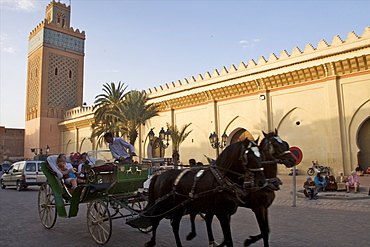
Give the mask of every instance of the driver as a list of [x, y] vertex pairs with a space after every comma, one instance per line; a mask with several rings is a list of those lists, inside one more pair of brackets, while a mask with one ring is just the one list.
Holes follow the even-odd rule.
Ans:
[[118, 137], [113, 137], [112, 133], [107, 132], [104, 136], [105, 141], [109, 144], [108, 145], [113, 157], [121, 163], [126, 164], [130, 164], [132, 163], [131, 156], [136, 156], [134, 148], [134, 146], [127, 142], [122, 138]]

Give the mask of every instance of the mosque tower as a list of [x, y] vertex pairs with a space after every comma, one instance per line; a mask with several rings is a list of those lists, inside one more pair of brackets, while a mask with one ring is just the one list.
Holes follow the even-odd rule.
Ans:
[[57, 124], [63, 120], [65, 111], [72, 108], [82, 105], [83, 93], [84, 53], [85, 32], [73, 29], [70, 24], [71, 7], [53, 0], [46, 8], [46, 17], [30, 34], [28, 42], [28, 65], [27, 78], [26, 101], [25, 144], [25, 158], [31, 158], [35, 155], [31, 151], [34, 147], [39, 154], [41, 148], [44, 155], [46, 146], [50, 148], [49, 154], [57, 154], [62, 152], [61, 143], [61, 131]]

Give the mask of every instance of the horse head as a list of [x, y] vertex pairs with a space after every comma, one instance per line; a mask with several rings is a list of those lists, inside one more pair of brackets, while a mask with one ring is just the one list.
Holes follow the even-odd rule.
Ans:
[[291, 154], [289, 150], [289, 144], [285, 141], [284, 141], [278, 136], [278, 132], [275, 128], [275, 131], [267, 134], [266, 133], [262, 131], [265, 138], [261, 141], [260, 145], [260, 149], [263, 154], [263, 161], [274, 161], [274, 162], [283, 164], [287, 167], [292, 167], [294, 166], [296, 161], [295, 159]]
[[266, 182], [261, 161], [262, 160], [258, 145], [253, 141], [246, 139], [243, 141], [234, 143], [226, 147], [225, 149], [216, 160], [216, 166], [220, 168], [224, 171], [225, 176], [238, 180], [243, 182], [245, 177], [251, 173], [253, 174], [255, 184], [262, 187]]

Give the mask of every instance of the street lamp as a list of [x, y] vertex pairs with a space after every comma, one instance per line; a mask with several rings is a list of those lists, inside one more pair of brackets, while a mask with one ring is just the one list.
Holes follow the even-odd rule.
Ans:
[[[163, 150], [167, 148], [169, 145], [171, 134], [169, 130], [165, 131], [163, 127], [162, 127], [159, 133], [159, 142], [155, 141], [155, 133], [153, 132], [153, 128], [149, 131], [148, 135], [150, 143], [151, 146], [155, 148], [155, 149], [159, 147], [160, 149], [160, 157], [163, 157]], [[166, 141], [166, 143], [163, 142]]]
[[229, 137], [227, 135], [224, 131], [224, 133], [221, 137], [221, 141], [220, 143], [219, 138], [215, 131], [214, 132], [210, 134], [209, 139], [210, 143], [212, 147], [212, 148], [216, 149], [217, 153], [217, 156], [219, 156], [219, 148], [224, 149], [222, 148], [226, 147], [227, 138]]

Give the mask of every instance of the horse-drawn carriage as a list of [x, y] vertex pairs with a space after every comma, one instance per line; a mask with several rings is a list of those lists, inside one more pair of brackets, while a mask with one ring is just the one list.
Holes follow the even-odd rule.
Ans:
[[[111, 235], [112, 219], [121, 218], [126, 218], [128, 224], [142, 231], [149, 231], [153, 229], [152, 239], [144, 246], [156, 246], [156, 229], [163, 218], [171, 218], [171, 223], [177, 246], [182, 246], [178, 233], [180, 220], [185, 213], [189, 213], [192, 223], [192, 231], [186, 238], [190, 240], [195, 237], [194, 219], [196, 214], [201, 213], [205, 214], [209, 241], [214, 243], [211, 226], [213, 215], [218, 216], [224, 235], [224, 240], [221, 246], [233, 246], [230, 225], [230, 218], [236, 211], [239, 206], [251, 208], [255, 214], [260, 227], [261, 233], [246, 240], [245, 247], [263, 237], [265, 247], [268, 246], [268, 239], [269, 231], [267, 209], [272, 203], [275, 197], [274, 191], [278, 189], [280, 181], [276, 178], [278, 162], [290, 167], [296, 163], [289, 151], [289, 145], [280, 138], [276, 131], [265, 135], [259, 146], [248, 139], [227, 146], [214, 163], [208, 167], [196, 167], [188, 169], [171, 169], [152, 178], [147, 197], [145, 192], [139, 192], [138, 189], [148, 177], [148, 167], [140, 165], [128, 165], [112, 164], [111, 160], [102, 161], [95, 160], [95, 167], [90, 171], [85, 171], [86, 183], [80, 185], [70, 194], [51, 157], [42, 168], [49, 181], [40, 188], [38, 204], [40, 218], [45, 228], [53, 228], [58, 213], [59, 217], [73, 217], [77, 215], [79, 203], [88, 202], [87, 222], [90, 234], [97, 243], [104, 244], [108, 241]], [[126, 209], [129, 213], [125, 215], [121, 213], [119, 209]], [[100, 168], [99, 163], [103, 163], [106, 169]], [[110, 207], [115, 211], [111, 216]], [[66, 206], [69, 206], [69, 213], [66, 212]]]
[[[38, 196], [38, 210], [41, 221], [45, 228], [51, 229], [56, 222], [57, 216], [62, 217], [73, 217], [77, 216], [80, 203], [87, 203], [87, 223], [90, 234], [95, 241], [100, 244], [104, 244], [108, 242], [111, 236], [113, 219], [122, 218], [128, 220], [137, 217], [144, 208], [148, 201], [145, 191], [142, 187], [143, 183], [148, 179], [148, 167], [136, 164], [115, 164], [109, 152], [109, 151], [94, 151], [89, 153], [87, 158], [90, 164], [95, 164], [91, 169], [87, 163], [82, 170], [85, 182], [79, 185], [73, 191], [65, 184], [62, 173], [57, 169], [56, 156], [49, 156], [46, 163], [42, 163], [42, 169], [47, 178], [47, 182], [43, 184], [40, 188]], [[146, 228], [138, 228], [140, 231], [145, 232], [150, 231], [150, 227]], [[125, 209], [125, 213], [120, 212]]]

